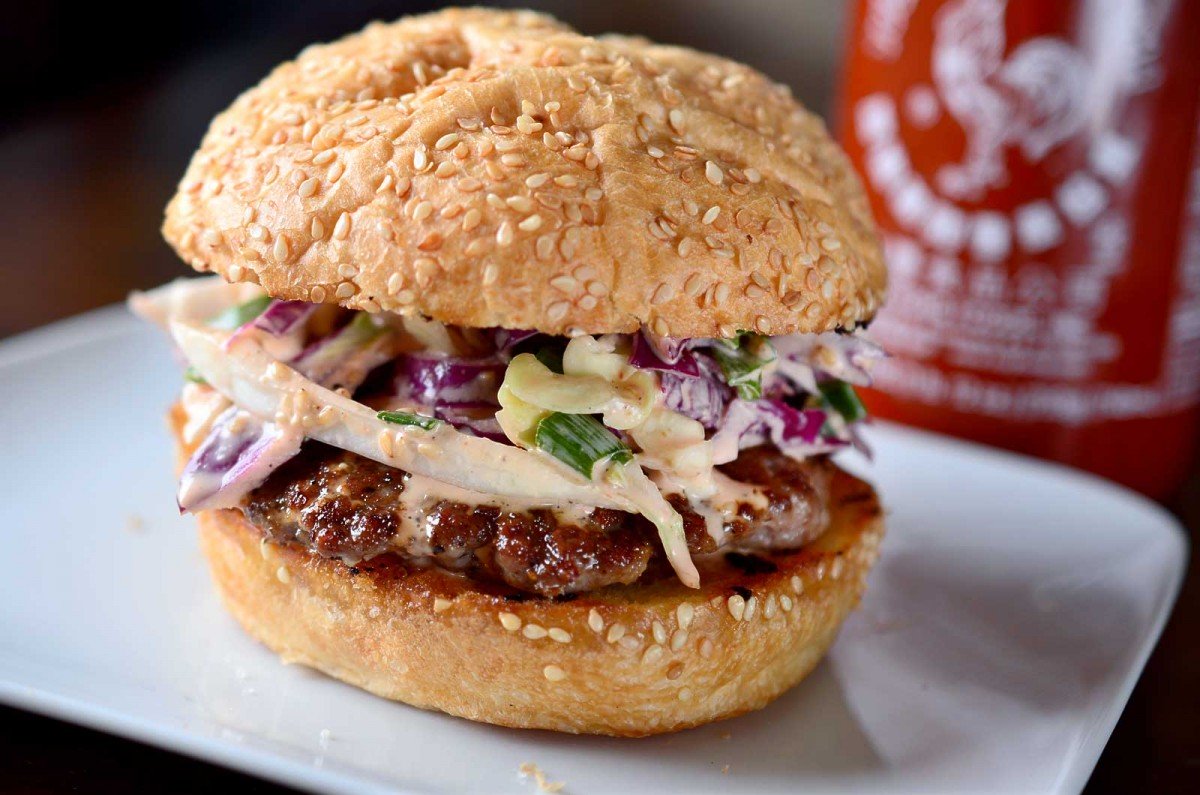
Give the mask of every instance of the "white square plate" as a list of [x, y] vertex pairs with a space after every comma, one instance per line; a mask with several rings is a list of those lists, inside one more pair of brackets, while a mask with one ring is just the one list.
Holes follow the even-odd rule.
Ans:
[[1077, 792], [1082, 788], [1167, 617], [1183, 573], [1186, 541], [1175, 521], [1153, 504], [1100, 480], [1043, 463], [882, 424], [873, 435], [879, 463], [868, 471], [888, 507], [889, 535], [862, 607], [848, 622], [829, 659], [806, 681], [764, 711], [681, 734], [633, 741], [502, 730], [389, 703], [301, 668], [285, 666], [241, 633], [219, 607], [197, 550], [191, 519], [176, 515], [169, 441], [161, 419], [181, 380], [164, 339], [114, 306], [0, 344], [0, 521], [5, 543], [0, 604], [0, 700], [317, 791], [534, 792], [534, 784], [516, 773], [521, 762], [534, 761], [570, 792]]

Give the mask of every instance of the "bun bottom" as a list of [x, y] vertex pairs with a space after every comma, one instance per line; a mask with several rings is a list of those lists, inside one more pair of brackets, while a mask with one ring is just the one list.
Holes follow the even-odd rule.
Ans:
[[260, 531], [235, 510], [200, 512], [200, 540], [222, 601], [248, 632], [287, 661], [306, 665], [388, 699], [502, 726], [621, 736], [641, 736], [684, 729], [761, 708], [801, 680], [821, 660], [846, 616], [858, 603], [884, 531], [878, 501], [871, 486], [839, 470], [831, 490], [831, 529], [814, 543], [794, 553], [770, 557], [770, 565], [720, 566], [705, 574], [702, 589], [692, 591], [670, 577], [654, 584], [606, 588], [568, 601], [512, 597], [480, 583], [436, 569], [407, 569], [395, 560], [377, 559], [355, 569], [300, 548], [266, 543]]

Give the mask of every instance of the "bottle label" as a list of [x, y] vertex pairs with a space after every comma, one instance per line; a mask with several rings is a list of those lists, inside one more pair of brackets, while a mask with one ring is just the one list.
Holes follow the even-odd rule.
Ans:
[[[872, 330], [894, 355], [878, 372], [879, 389], [900, 397], [966, 412], [1017, 420], [1080, 424], [1174, 411], [1200, 400], [1200, 165], [1195, 90], [1188, 107], [1178, 108], [1180, 87], [1170, 82], [1163, 63], [1175, 1], [1045, 4], [1031, 0], [952, 0], [942, 3], [876, 0], [861, 9], [858, 58], [851, 66], [846, 142], [871, 191], [891, 274], [889, 301]], [[1171, 112], [1186, 112], [1184, 152], [1158, 152], [1164, 121]]]

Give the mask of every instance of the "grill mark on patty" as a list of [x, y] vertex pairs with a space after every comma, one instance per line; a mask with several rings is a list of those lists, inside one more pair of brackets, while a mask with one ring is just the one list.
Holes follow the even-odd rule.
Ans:
[[[309, 441], [299, 453], [245, 499], [242, 512], [273, 541], [301, 544], [320, 555], [356, 564], [388, 552], [415, 565], [437, 565], [542, 596], [560, 596], [661, 575], [666, 570], [655, 527], [641, 516], [601, 508], [567, 518], [549, 510], [510, 511], [500, 507], [431, 499], [415, 508], [400, 501], [410, 479], [409, 473], [318, 443]], [[768, 447], [750, 449], [720, 469], [729, 477], [759, 486], [767, 500], [764, 508], [741, 502], [735, 519], [726, 523], [718, 543], [709, 533], [704, 519], [679, 494], [668, 497], [683, 519], [689, 550], [698, 556], [723, 551], [750, 554], [797, 548], [823, 532], [828, 523], [827, 497], [832, 465], [824, 457], [799, 463]]]

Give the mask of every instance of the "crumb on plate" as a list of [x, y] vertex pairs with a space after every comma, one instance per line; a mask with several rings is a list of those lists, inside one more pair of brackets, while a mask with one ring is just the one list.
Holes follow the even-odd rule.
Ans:
[[519, 772], [522, 776], [534, 778], [540, 791], [553, 793], [561, 791], [565, 786], [564, 782], [549, 782], [544, 772], [535, 764], [531, 762], [527, 762], [520, 765]]

